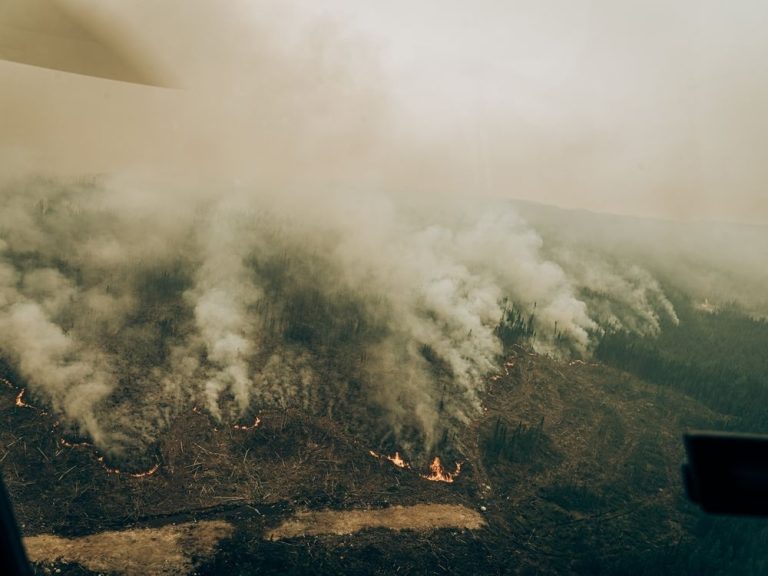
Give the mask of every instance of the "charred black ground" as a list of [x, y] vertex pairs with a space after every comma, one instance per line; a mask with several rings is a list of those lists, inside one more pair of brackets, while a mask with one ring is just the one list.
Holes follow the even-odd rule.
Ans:
[[[724, 300], [730, 284], [713, 272], [695, 291], [654, 256], [654, 244], [637, 249], [637, 265], [576, 235], [573, 246], [556, 238], [551, 222], [542, 226], [547, 241], [512, 212], [474, 214], [435, 225], [431, 212], [417, 223], [397, 216], [372, 243], [383, 255], [358, 247], [365, 237], [355, 222], [319, 231], [270, 218], [251, 203], [212, 205], [213, 215], [192, 210], [178, 227], [151, 237], [153, 211], [125, 212], [98, 183], [74, 186], [34, 182], [3, 195], [0, 279], [2, 286], [0, 464], [26, 534], [76, 537], [135, 527], [161, 527], [203, 519], [232, 522], [235, 531], [214, 556], [194, 559], [201, 573], [329, 573], [448, 573], [639, 574], [762, 573], [767, 530], [742, 521], [704, 518], [684, 501], [680, 482], [681, 434], [687, 427], [765, 432], [767, 326], [756, 296]], [[326, 510], [353, 511], [445, 503], [483, 514], [483, 528], [406, 532], [370, 529], [346, 536], [305, 536], [270, 542], [263, 537], [295, 513]], [[451, 483], [426, 480], [435, 456], [453, 476]], [[410, 465], [400, 469], [387, 458], [397, 453]], [[696, 256], [684, 252], [675, 257], [680, 263]]]
[[[192, 412], [177, 419], [156, 445], [157, 472], [143, 479], [108, 472], [96, 459], [92, 447], [63, 447], [51, 416], [15, 406], [16, 390], [5, 388], [1, 398], [5, 424], [1, 432], [3, 471], [26, 535], [50, 532], [72, 536], [135, 526], [157, 526], [194, 519], [224, 518], [235, 524], [236, 532], [198, 571], [205, 574], [391, 573], [395, 569], [414, 574], [540, 573], [547, 574], [621, 573], [675, 558], [682, 561], [695, 540], [699, 515], [683, 498], [678, 468], [683, 456], [679, 438], [683, 428], [721, 424], [724, 418], [682, 395], [598, 363], [560, 362], [542, 357], [523, 347], [514, 347], [487, 388], [484, 415], [470, 426], [461, 440], [463, 468], [454, 484], [425, 481], [416, 470], [402, 470], [369, 454], [370, 445], [347, 433], [345, 424], [297, 410], [263, 412], [258, 427], [245, 431], [219, 425], [206, 415]], [[444, 530], [428, 533], [399, 533], [378, 529], [347, 536], [306, 537], [282, 541], [264, 541], [263, 532], [299, 510], [378, 508], [418, 503], [457, 503], [482, 511], [488, 526], [478, 531]], [[64, 572], [83, 573], [79, 567], [64, 567]]]

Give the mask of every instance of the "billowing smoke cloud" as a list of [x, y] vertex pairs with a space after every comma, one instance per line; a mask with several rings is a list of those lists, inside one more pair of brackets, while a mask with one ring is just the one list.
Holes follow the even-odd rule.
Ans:
[[480, 414], [480, 394], [503, 349], [497, 330], [509, 302], [534, 320], [533, 347], [545, 353], [588, 355], [594, 334], [604, 328], [657, 332], [660, 314], [675, 315], [656, 282], [637, 267], [611, 269], [595, 261], [584, 267], [561, 265], [543, 256], [541, 238], [506, 204], [466, 208], [447, 202], [436, 210], [384, 196], [335, 195], [320, 212], [296, 212], [295, 205], [241, 192], [189, 197], [169, 211], [167, 201], [132, 195], [122, 182], [63, 183], [38, 179], [7, 184], [0, 195], [0, 228], [3, 243], [0, 258], [0, 353], [36, 396], [45, 400], [73, 426], [105, 449], [119, 453], [127, 447], [145, 447], [180, 409], [203, 405], [215, 418], [232, 421], [266, 408], [297, 406], [316, 413], [343, 416], [375, 441], [398, 444], [417, 454], [434, 447], [443, 436]]
[[[618, 315], [625, 326], [631, 323], [627, 313], [644, 309], [642, 327], [651, 328], [658, 322], [653, 318], [661, 309], [660, 321], [666, 318], [675, 323], [675, 317], [659, 288], [659, 281], [669, 291], [698, 303], [709, 301], [715, 306], [734, 303], [747, 313], [762, 318], [768, 317], [768, 299], [765, 288], [768, 283], [768, 269], [763, 265], [768, 259], [768, 227], [721, 222], [684, 222], [603, 215], [581, 211], [571, 211], [527, 203], [516, 203], [516, 208], [545, 240], [545, 256], [559, 262], [583, 289], [583, 296], [589, 301], [589, 293], [595, 293], [603, 303], [593, 302], [605, 308], [602, 322], [608, 321], [608, 316]], [[633, 301], [629, 307], [623, 307], [620, 301], [613, 302], [608, 310], [601, 286], [617, 282], [626, 282], [625, 290], [612, 289], [610, 293]], [[643, 307], [643, 300], [652, 306]]]
[[612, 261], [605, 256], [601, 258], [588, 252], [577, 253], [572, 250], [558, 252], [557, 260], [566, 269], [587, 305], [589, 313], [603, 330], [614, 331], [624, 330], [643, 336], [656, 336], [660, 332], [664, 319], [676, 325], [679, 321], [673, 305], [667, 297], [657, 280], [645, 269], [634, 263], [629, 264], [621, 261]]
[[[207, 2], [146, 3], [146, 12], [114, 6], [178, 65], [174, 69], [191, 88], [185, 91], [157, 91], [58, 76], [56, 88], [34, 94], [66, 94], [46, 124], [32, 106], [20, 106], [8, 129], [23, 142], [43, 141], [50, 156], [31, 154], [26, 161], [63, 173], [107, 172], [109, 176], [78, 180], [30, 177], [16, 163], [28, 150], [0, 157], [4, 178], [0, 193], [0, 357], [39, 400], [45, 401], [75, 430], [115, 455], [141, 453], [174, 417], [194, 405], [229, 423], [271, 407], [297, 407], [314, 413], [341, 417], [374, 443], [395, 445], [419, 458], [481, 412], [480, 394], [502, 351], [499, 322], [522, 317], [532, 346], [545, 354], [586, 356], [602, 330], [624, 329], [651, 335], [676, 314], [659, 285], [645, 269], [629, 263], [609, 265], [584, 253], [553, 250], [509, 204], [470, 200], [473, 178], [442, 156], [451, 143], [431, 142], [429, 148], [416, 146], [418, 131], [389, 127], [390, 108], [373, 60], [332, 28], [316, 27], [298, 38], [284, 38], [269, 26], [281, 20], [273, 14], [255, 18], [251, 3], [237, 2], [232, 10], [211, 11]], [[30, 99], [21, 88], [41, 85], [29, 80], [1, 97], [12, 104]], [[171, 36], [163, 28], [182, 7], [185, 21]]]

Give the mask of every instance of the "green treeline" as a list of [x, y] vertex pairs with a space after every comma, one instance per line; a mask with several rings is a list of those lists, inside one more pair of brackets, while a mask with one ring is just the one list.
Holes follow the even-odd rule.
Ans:
[[496, 335], [504, 347], [506, 348], [516, 344], [529, 341], [535, 337], [535, 317], [534, 312], [527, 313], [510, 302], [505, 298], [502, 302], [502, 314], [498, 324], [495, 330]]
[[[727, 427], [733, 431], [768, 433], [768, 321], [751, 317], [735, 306], [727, 306], [715, 312], [702, 311], [685, 302], [675, 302], [680, 321], [678, 325], [667, 323], [657, 337], [644, 337], [618, 332], [605, 335], [598, 344], [596, 356], [604, 362], [633, 373], [649, 381], [672, 388], [698, 400], [716, 412], [729, 416]], [[696, 516], [685, 537], [678, 542], [669, 542], [667, 547], [624, 555], [609, 566], [603, 566], [600, 573], [638, 576], [649, 575], [755, 575], [768, 573], [768, 521], [764, 519], [734, 518], [711, 516], [695, 511]]]
[[712, 313], [698, 310], [688, 303], [677, 303], [677, 308], [680, 321], [678, 325], [666, 323], [657, 337], [641, 337], [623, 332], [608, 333], [602, 338], [596, 349], [596, 357], [604, 362], [635, 374], [649, 381], [674, 388], [698, 400], [715, 411], [732, 416], [731, 423], [734, 428], [747, 432], [768, 432], [768, 321], [752, 318], [733, 305]]

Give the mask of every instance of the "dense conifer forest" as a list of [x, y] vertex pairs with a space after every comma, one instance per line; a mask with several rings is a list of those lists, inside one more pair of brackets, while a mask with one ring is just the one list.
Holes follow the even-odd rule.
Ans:
[[[753, 317], [736, 305], [726, 305], [714, 310], [704, 310], [680, 298], [675, 302], [680, 324], [666, 323], [658, 337], [639, 337], [623, 333], [607, 334], [600, 343], [595, 354], [600, 360], [633, 373], [651, 382], [680, 391], [698, 400], [714, 411], [727, 416], [722, 420], [709, 423], [708, 427], [753, 433], [768, 433], [768, 320]], [[768, 573], [768, 523], [765, 519], [735, 518], [710, 516], [696, 511], [694, 520], [689, 528], [692, 539], [658, 554], [641, 553], [634, 557], [624, 557], [604, 573], [635, 575], [666, 574], [755, 575]]]

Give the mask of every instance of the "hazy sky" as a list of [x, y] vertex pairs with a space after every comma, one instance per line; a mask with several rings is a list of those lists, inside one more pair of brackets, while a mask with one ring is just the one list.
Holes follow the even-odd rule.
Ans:
[[761, 2], [557, 0], [404, 1], [325, 0], [204, 2], [169, 0], [165, 2], [68, 0], [64, 6], [101, 6], [151, 60], [172, 71], [185, 90], [159, 90], [0, 62], [0, 166], [6, 171], [18, 166], [71, 172], [176, 171], [235, 180], [255, 178], [283, 163], [301, 163], [317, 179], [320, 164], [333, 166], [328, 184], [345, 172], [348, 186], [358, 177], [369, 182], [398, 171], [397, 186], [420, 190], [457, 182], [467, 193], [526, 198], [554, 204], [602, 211], [697, 219], [723, 219], [768, 223], [768, 70], [763, 63], [768, 50], [768, 6]]

